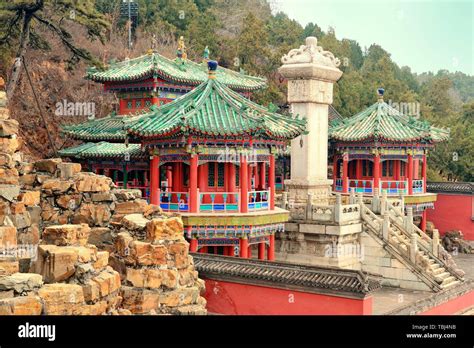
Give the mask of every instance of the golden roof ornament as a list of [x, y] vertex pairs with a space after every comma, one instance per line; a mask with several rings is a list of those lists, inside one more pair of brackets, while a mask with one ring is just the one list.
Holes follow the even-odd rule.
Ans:
[[186, 61], [187, 57], [186, 48], [184, 41], [184, 37], [182, 36], [181, 35], [178, 41], [177, 56], [177, 57], [181, 59], [183, 62]]

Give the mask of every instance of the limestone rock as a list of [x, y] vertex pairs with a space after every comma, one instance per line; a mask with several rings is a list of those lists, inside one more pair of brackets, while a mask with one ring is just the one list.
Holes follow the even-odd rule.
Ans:
[[154, 219], [148, 222], [146, 226], [146, 237], [147, 241], [153, 242], [157, 242], [163, 240], [184, 240], [183, 225], [181, 218], [173, 217], [174, 218], [162, 219]]
[[81, 285], [70, 284], [54, 283], [56, 284], [47, 284], [38, 291], [38, 295], [42, 300], [44, 304], [44, 313], [48, 315], [69, 315], [80, 314], [83, 310], [84, 297]]
[[105, 192], [109, 191], [112, 184], [112, 179], [108, 177], [104, 176], [96, 175], [92, 173], [86, 173], [82, 172], [74, 175], [75, 183], [75, 189], [80, 192]]
[[0, 153], [0, 166], [4, 166], [8, 168], [10, 168], [14, 167], [15, 164], [13, 159], [11, 155], [7, 153]]
[[0, 119], [0, 137], [7, 137], [18, 134], [18, 128], [19, 124], [17, 120], [11, 119]]
[[127, 267], [126, 276], [126, 280], [131, 283], [134, 287], [155, 288], [159, 288], [163, 286], [167, 288], [172, 289], [176, 288], [178, 284], [178, 273], [176, 270], [164, 269], [148, 269], [146, 268], [138, 269]]
[[0, 315], [40, 315], [42, 312], [42, 304], [40, 300], [37, 296], [23, 296], [19, 297], [15, 297], [0, 300]]
[[16, 247], [17, 243], [17, 230], [15, 227], [9, 226], [0, 226], [0, 248]]
[[75, 210], [81, 204], [82, 200], [82, 196], [78, 194], [72, 194], [68, 195], [61, 195], [56, 198], [56, 204], [60, 207], [64, 209], [68, 209]]
[[107, 227], [93, 227], [89, 236], [88, 243], [91, 244], [95, 245], [100, 248], [102, 248], [106, 245], [108, 244], [109, 245], [113, 244], [113, 240], [111, 232], [111, 229]]
[[20, 148], [21, 144], [21, 140], [17, 138], [0, 138], [0, 153], [3, 153], [12, 154], [18, 150]]
[[67, 224], [65, 225], [49, 226], [44, 229], [42, 237], [44, 243], [48, 244], [52, 244], [60, 246], [71, 245], [77, 245], [84, 246], [87, 242], [90, 232], [90, 227], [86, 224]]
[[143, 214], [148, 208], [148, 203], [144, 200], [140, 199], [134, 201], [120, 202], [116, 204], [115, 211], [116, 214], [126, 215], [131, 214]]
[[103, 226], [110, 220], [111, 216], [110, 207], [106, 204], [100, 204], [86, 203], [81, 205], [74, 215], [72, 222], [75, 224], [84, 223], [90, 226], [96, 226], [94, 225]]
[[48, 179], [43, 182], [42, 186], [42, 190], [46, 193], [51, 195], [52, 194], [60, 194], [64, 193], [70, 189], [72, 187], [73, 183], [72, 181], [68, 181], [59, 179]]
[[81, 171], [81, 165], [77, 163], [57, 163], [57, 168], [59, 172], [59, 177], [62, 179], [69, 179], [73, 177], [73, 176]]
[[135, 230], [143, 230], [146, 226], [149, 221], [149, 220], [144, 217], [143, 214], [129, 214], [124, 216], [122, 220], [122, 224], [126, 229], [134, 231]]
[[21, 202], [27, 206], [32, 206], [41, 204], [40, 203], [40, 191], [27, 191], [25, 192], [20, 194], [19, 198], [18, 198]]
[[142, 194], [141, 190], [137, 189], [115, 189], [111, 191], [119, 201], [128, 201], [141, 198]]
[[0, 290], [13, 290], [17, 293], [20, 294], [24, 292], [32, 291], [39, 288], [43, 285], [43, 281], [42, 276], [38, 274], [28, 273], [14, 273], [14, 274], [7, 276], [0, 277]]
[[58, 164], [62, 162], [63, 161], [59, 158], [54, 158], [50, 159], [45, 159], [37, 161], [34, 164], [37, 171], [44, 172], [48, 172], [54, 174], [56, 171]]
[[0, 185], [19, 185], [19, 174], [16, 168], [4, 168], [0, 167]]
[[20, 192], [20, 186], [16, 185], [10, 185], [0, 184], [0, 197], [1, 197], [10, 202], [11, 202], [17, 198]]
[[19, 262], [15, 260], [14, 261], [10, 260], [0, 259], [0, 276], [4, 276], [13, 274], [19, 272]]
[[166, 265], [167, 248], [162, 245], [152, 245], [151, 243], [147, 243], [138, 241], [134, 241], [130, 243], [130, 255], [133, 259], [137, 265], [145, 266], [158, 265]]
[[75, 265], [78, 260], [78, 254], [74, 249], [63, 248], [51, 245], [40, 245], [38, 248], [38, 256], [36, 261], [33, 265], [31, 271], [42, 275], [46, 283], [51, 283], [66, 280], [75, 274]]

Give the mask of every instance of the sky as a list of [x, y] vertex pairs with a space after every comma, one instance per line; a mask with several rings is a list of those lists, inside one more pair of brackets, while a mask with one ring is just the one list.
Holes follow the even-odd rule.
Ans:
[[452, 72], [460, 71], [470, 75], [474, 75], [474, 0], [333, 0], [270, 0], [274, 11], [281, 11], [304, 26], [310, 22], [316, 23], [326, 32], [329, 26], [334, 27], [337, 39], [347, 38], [358, 41], [362, 49], [367, 48], [373, 43], [377, 43], [388, 52], [393, 60], [400, 66], [409, 66], [413, 72], [420, 73], [430, 71], [436, 72], [442, 68]]

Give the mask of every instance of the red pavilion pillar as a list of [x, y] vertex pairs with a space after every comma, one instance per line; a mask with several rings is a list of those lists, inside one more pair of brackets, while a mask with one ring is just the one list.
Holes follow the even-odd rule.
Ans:
[[248, 253], [247, 258], [252, 258], [252, 245], [249, 245], [248, 248]]
[[190, 241], [190, 252], [196, 252], [198, 247], [198, 240], [196, 238], [192, 238]]
[[248, 248], [249, 250], [248, 239], [245, 237], [241, 238], [240, 239], [240, 257], [243, 258], [248, 258]]
[[246, 155], [242, 154], [240, 160], [240, 173], [239, 177], [240, 181], [240, 212], [245, 213], [249, 212], [248, 211], [248, 167]]
[[347, 153], [346, 152], [343, 156], [343, 193], [348, 193], [349, 191], [349, 186], [348, 167], [348, 161], [349, 157]]
[[259, 181], [261, 190], [265, 190], [266, 186], [266, 164], [265, 162], [261, 162], [260, 165], [260, 171], [259, 173], [260, 177]]
[[189, 173], [190, 173], [189, 183], [190, 195], [189, 193], [190, 200], [189, 204], [190, 212], [194, 212], [194, 213], [198, 211], [198, 154], [191, 154], [190, 161], [190, 169]]
[[270, 200], [270, 210], [274, 210], [275, 208], [275, 198], [276, 194], [275, 187], [275, 158], [274, 154], [270, 154], [269, 176], [269, 180]]
[[362, 179], [362, 161], [361, 159], [357, 159], [356, 162], [356, 177], [358, 180]]
[[265, 258], [265, 250], [266, 246], [264, 242], [260, 242], [258, 245], [258, 259], [260, 260], [264, 260]]
[[424, 232], [426, 232], [427, 218], [427, 214], [426, 210], [423, 210], [422, 217], [421, 215], [420, 229]]
[[423, 192], [426, 192], [427, 173], [427, 159], [426, 154], [423, 154], [422, 159], [422, 172], [423, 188]]
[[336, 188], [337, 173], [338, 175], [337, 170], [338, 156], [335, 154], [333, 158], [333, 191], [337, 190], [336, 189], [335, 186]]
[[274, 252], [275, 248], [275, 235], [273, 234], [272, 233], [269, 237], [269, 246], [267, 255], [267, 259], [270, 261], [274, 261], [275, 260], [275, 256]]
[[159, 205], [159, 194], [160, 196], [159, 187], [159, 163], [160, 161], [159, 156], [154, 155], [152, 159], [150, 165], [150, 203], [155, 205]]
[[374, 155], [373, 160], [373, 174], [374, 184], [374, 188], [380, 188], [380, 156], [377, 151]]
[[411, 151], [408, 154], [407, 172], [408, 186], [408, 194], [411, 195], [413, 194], [413, 157]]

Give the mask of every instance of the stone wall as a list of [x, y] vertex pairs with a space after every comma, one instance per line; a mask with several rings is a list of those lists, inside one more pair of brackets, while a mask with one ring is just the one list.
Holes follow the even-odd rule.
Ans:
[[188, 244], [185, 240], [181, 217], [163, 213], [159, 207], [150, 205], [142, 198], [140, 190], [128, 190], [116, 189], [110, 178], [81, 171], [81, 165], [73, 163], [64, 163], [59, 159], [45, 159], [32, 163], [25, 161], [20, 150], [21, 140], [17, 138], [18, 123], [11, 119], [5, 103], [6, 99], [0, 82], [0, 315], [44, 315], [66, 314], [70, 315], [131, 314], [206, 314], [205, 301], [200, 295], [205, 287], [195, 271], [192, 257], [188, 255]]

